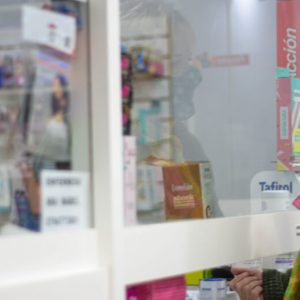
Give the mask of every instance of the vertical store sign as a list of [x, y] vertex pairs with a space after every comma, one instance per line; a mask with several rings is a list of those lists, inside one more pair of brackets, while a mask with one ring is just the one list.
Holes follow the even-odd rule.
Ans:
[[28, 6], [23, 6], [22, 13], [22, 36], [25, 41], [27, 41], [51, 47], [62, 52], [70, 55], [74, 53], [76, 45], [76, 20], [74, 17], [61, 14]]
[[42, 177], [41, 181], [42, 185], [42, 192], [41, 231], [54, 231], [64, 229], [79, 229], [88, 227], [88, 200], [89, 182], [87, 173], [66, 171], [47, 171], [42, 171]]

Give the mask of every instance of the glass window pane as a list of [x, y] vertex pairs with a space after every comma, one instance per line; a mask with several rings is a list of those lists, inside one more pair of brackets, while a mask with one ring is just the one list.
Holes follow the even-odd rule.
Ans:
[[0, 158], [0, 223], [3, 227], [3, 234], [22, 228], [26, 231], [51, 231], [90, 227], [90, 182], [89, 178], [90, 166], [88, 81], [89, 75], [88, 71], [87, 42], [88, 33], [86, 4], [75, 1], [12, 0], [0, 2]]
[[[289, 124], [290, 112], [279, 104], [285, 99], [282, 93], [285, 86], [289, 85], [295, 93], [293, 102], [297, 102], [298, 81], [280, 77], [293, 77], [292, 70], [286, 71], [287, 67], [295, 68], [296, 64], [282, 61], [280, 55], [296, 60], [293, 50], [297, 36], [296, 29], [288, 29], [290, 49], [281, 44], [280, 34], [290, 26], [299, 26], [293, 14], [297, 9], [298, 1], [203, 0], [169, 1], [152, 0], [146, 1], [121, 0], [123, 134], [136, 137], [137, 182], [136, 180], [138, 222], [143, 223], [182, 219], [244, 215], [296, 209], [293, 204], [298, 195], [297, 159], [298, 155], [298, 127], [291, 132], [287, 132], [290, 144], [283, 149], [279, 139], [280, 133], [277, 128], [286, 129], [283, 124]], [[296, 123], [297, 109], [289, 102]], [[281, 98], [276, 102], [278, 88]], [[281, 15], [276, 15], [277, 4]], [[277, 33], [280, 41], [277, 46]]]

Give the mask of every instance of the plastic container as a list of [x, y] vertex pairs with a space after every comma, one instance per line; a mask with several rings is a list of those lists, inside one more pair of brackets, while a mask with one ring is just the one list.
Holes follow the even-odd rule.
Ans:
[[227, 289], [226, 280], [221, 278], [212, 278], [208, 279], [204, 279], [200, 281], [200, 291], [199, 300], [226, 300], [226, 293]]

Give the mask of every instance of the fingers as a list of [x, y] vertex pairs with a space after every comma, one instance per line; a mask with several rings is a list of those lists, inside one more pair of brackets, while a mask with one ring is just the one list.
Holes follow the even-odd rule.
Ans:
[[232, 267], [231, 270], [232, 274], [237, 275], [239, 275], [243, 273], [247, 273], [251, 276], [255, 276], [259, 279], [262, 279], [262, 272], [252, 269], [242, 268], [236, 267]]
[[235, 290], [235, 291], [240, 288], [240, 284], [244, 279], [249, 278], [249, 276], [248, 272], [245, 272], [241, 274], [236, 276], [232, 281], [231, 279], [230, 285], [229, 283], [231, 289]]
[[232, 266], [231, 271], [234, 275], [239, 275], [243, 273], [247, 273], [251, 271], [252, 270], [245, 268], [233, 267]]
[[230, 287], [239, 294], [241, 300], [261, 300], [263, 291], [262, 286], [262, 280], [260, 280], [255, 276], [250, 275], [249, 273], [245, 272], [235, 277], [230, 283]]

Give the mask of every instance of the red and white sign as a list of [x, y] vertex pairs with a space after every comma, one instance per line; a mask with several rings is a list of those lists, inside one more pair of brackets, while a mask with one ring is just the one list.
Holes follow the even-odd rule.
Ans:
[[300, 77], [300, 66], [299, 64], [300, 60], [299, 51], [300, 51], [298, 43], [300, 40], [300, 19], [298, 13], [300, 10], [300, 0], [291, 0], [287, 1], [279, 0], [277, 2], [277, 54], [278, 52], [277, 61], [277, 66], [279, 67], [289, 69], [291, 77]]

